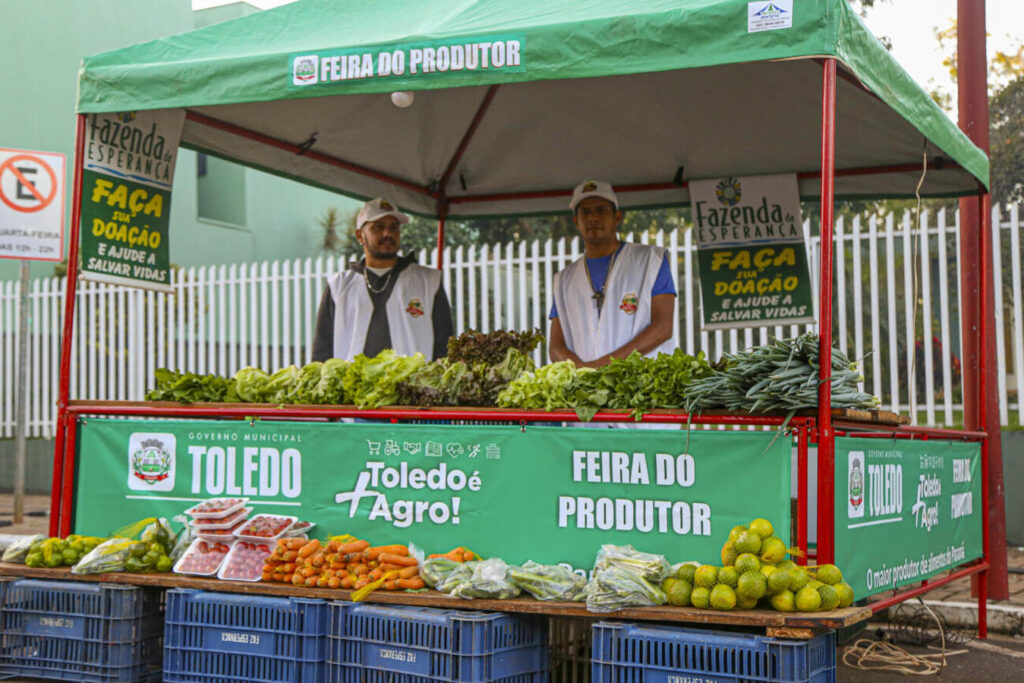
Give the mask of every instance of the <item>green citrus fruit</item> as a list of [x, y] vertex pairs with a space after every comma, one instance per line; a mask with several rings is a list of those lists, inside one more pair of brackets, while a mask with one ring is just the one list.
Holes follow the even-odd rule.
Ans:
[[738, 599], [737, 602], [736, 609], [745, 610], [755, 609], [757, 607], [758, 599], [743, 600], [745, 599]]
[[724, 544], [721, 551], [721, 559], [723, 566], [730, 566], [734, 564], [738, 555], [733, 543], [731, 541]]
[[749, 571], [760, 571], [761, 563], [757, 556], [751, 553], [744, 553], [737, 556], [734, 566], [735, 566], [740, 575]]
[[790, 570], [799, 566], [793, 560], [786, 559], [776, 563], [776, 566], [780, 568]]
[[715, 567], [708, 565], [702, 565], [696, 570], [694, 578], [696, 586], [707, 588], [709, 589], [717, 583], [718, 579], [718, 571]]
[[708, 588], [704, 587], [696, 587], [692, 590], [690, 598], [692, 606], [695, 607], [705, 609], [709, 607], [710, 601], [710, 592]]
[[729, 586], [719, 582], [711, 591], [709, 599], [710, 605], [714, 610], [729, 610], [734, 609], [737, 603], [737, 596], [733, 589]]
[[688, 563], [681, 566], [676, 573], [676, 578], [692, 584], [694, 583], [694, 575], [698, 565]]
[[734, 542], [738, 538], [740, 534], [747, 530], [747, 525], [738, 525], [733, 527], [730, 531], [727, 541], [730, 542]]
[[743, 573], [739, 576], [736, 588], [738, 597], [744, 601], [751, 600], [755, 601], [765, 596], [767, 591], [767, 585], [764, 576], [758, 571], [751, 571]]
[[741, 533], [733, 543], [735, 548], [738, 553], [752, 553], [756, 555], [760, 553], [761, 545], [761, 537], [753, 531], [748, 530]]
[[773, 608], [778, 611], [789, 612], [793, 612], [796, 608], [794, 595], [791, 591], [785, 590], [778, 594], [771, 596], [770, 603]]
[[790, 590], [798, 591], [807, 585], [810, 579], [806, 571], [799, 567], [795, 566], [787, 570], [790, 575]]
[[722, 567], [718, 572], [718, 583], [728, 585], [734, 589], [737, 585], [739, 574], [735, 567], [731, 566]]
[[678, 580], [674, 577], [669, 577], [664, 580], [661, 585], [662, 592], [668, 593], [672, 585]]
[[764, 561], [773, 564], [781, 563], [785, 558], [787, 550], [786, 545], [778, 538], [773, 536], [764, 539], [762, 542], [760, 558]]
[[759, 518], [752, 521], [749, 525], [749, 529], [759, 535], [763, 539], [767, 538], [772, 536], [774, 531], [773, 525], [767, 519]]
[[851, 606], [855, 599], [854, 592], [851, 586], [844, 581], [833, 586], [839, 596], [839, 607], [843, 608]]
[[773, 568], [773, 570], [767, 577], [768, 590], [770, 594], [777, 594], [789, 589], [790, 585], [790, 576], [788, 571], [781, 569]]
[[826, 584], [833, 585], [838, 583], [843, 580], [842, 574], [838, 567], [832, 564], [826, 564], [824, 565], [819, 565], [816, 569], [816, 578]]
[[834, 609], [839, 605], [840, 599], [839, 594], [832, 585], [824, 585], [817, 588], [817, 591], [821, 598], [820, 610], [827, 611]]
[[795, 604], [797, 609], [802, 612], [810, 612], [818, 610], [822, 604], [821, 596], [816, 589], [807, 586], [800, 590], [795, 597]]
[[665, 591], [670, 604], [677, 606], [686, 606], [690, 605], [691, 599], [691, 594], [693, 589], [691, 583], [681, 580], [675, 580], [670, 588]]

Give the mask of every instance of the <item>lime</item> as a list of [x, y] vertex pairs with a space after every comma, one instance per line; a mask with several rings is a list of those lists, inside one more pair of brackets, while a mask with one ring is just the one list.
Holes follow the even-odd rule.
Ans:
[[721, 552], [721, 559], [723, 566], [730, 566], [734, 564], [737, 558], [738, 554], [734, 546], [733, 542], [729, 541], [723, 545]]
[[771, 596], [770, 603], [773, 608], [778, 611], [789, 612], [795, 611], [796, 607], [794, 594], [790, 591], [786, 590], [778, 594]]
[[735, 608], [737, 601], [737, 595], [730, 586], [720, 583], [711, 590], [709, 601], [712, 609], [725, 611]]
[[729, 566], [721, 568], [718, 572], [718, 583], [726, 585], [735, 588], [737, 585], [739, 574], [735, 567]]
[[751, 571], [759, 571], [761, 567], [761, 563], [757, 556], [751, 553], [743, 553], [736, 557], [735, 565], [734, 565], [739, 573], [742, 574]]
[[736, 609], [745, 610], [755, 609], [757, 606], [758, 600], [754, 599], [746, 600], [742, 599], [738, 599], [737, 602]]
[[816, 589], [806, 586], [797, 593], [795, 597], [796, 608], [800, 611], [805, 612], [810, 612], [818, 610], [822, 603], [821, 595]]
[[767, 589], [766, 581], [763, 575], [758, 571], [749, 571], [739, 575], [737, 586], [737, 594], [741, 601], [746, 601], [751, 600], [755, 601], [765, 596]]
[[159, 572], [170, 572], [173, 567], [173, 562], [170, 557], [165, 555], [159, 559], [156, 565], [156, 570]]
[[853, 602], [855, 598], [853, 589], [849, 584], [844, 581], [835, 585], [834, 588], [839, 596], [839, 602], [838, 606], [842, 608], [849, 607]]
[[694, 583], [694, 576], [698, 565], [688, 563], [682, 565], [677, 571], [676, 578], [686, 581], [692, 584]]
[[709, 589], [717, 583], [718, 579], [718, 572], [715, 567], [708, 565], [702, 565], [696, 570], [694, 578], [696, 586], [707, 588]]
[[786, 559], [776, 563], [776, 566], [780, 568], [790, 570], [799, 566], [791, 560]]
[[745, 531], [749, 528], [745, 525], [738, 525], [733, 527], [730, 531], [727, 541], [729, 542], [733, 542]]
[[757, 534], [763, 539], [765, 539], [772, 536], [774, 531], [773, 525], [767, 519], [759, 518], [752, 521], [749, 525], [749, 529]]
[[766, 576], [767, 580], [768, 592], [773, 595], [788, 590], [790, 586], [790, 575], [788, 571], [782, 569], [775, 568]]
[[147, 548], [145, 544], [140, 542], [135, 542], [130, 547], [130, 556], [140, 558], [146, 554]]
[[709, 607], [710, 601], [710, 592], [708, 588], [704, 587], [694, 587], [690, 596], [691, 603], [693, 607], [705, 609]]
[[686, 606], [690, 605], [691, 595], [693, 588], [689, 582], [681, 580], [675, 580], [669, 589], [665, 591], [670, 604], [677, 606]]
[[664, 580], [661, 585], [661, 590], [667, 594], [671, 587], [677, 580], [675, 577], [669, 577]]
[[824, 583], [816, 579], [811, 578], [808, 582], [807, 585], [811, 587], [816, 589], [818, 587], [822, 585], [826, 585]]
[[785, 543], [777, 537], [772, 536], [762, 540], [761, 552], [760, 556], [763, 561], [774, 564], [784, 561], [787, 550]]
[[832, 585], [824, 585], [817, 588], [817, 591], [821, 598], [820, 610], [826, 611], [834, 609], [839, 605], [840, 597], [838, 593]]
[[733, 543], [734, 547], [738, 553], [748, 553], [759, 554], [761, 547], [761, 537], [753, 531], [748, 530], [741, 533]]
[[838, 583], [843, 580], [842, 574], [838, 567], [833, 564], [826, 564], [817, 566], [816, 578], [826, 584], [833, 585]]
[[810, 579], [806, 571], [799, 567], [795, 566], [787, 570], [790, 575], [790, 590], [798, 591], [807, 585]]

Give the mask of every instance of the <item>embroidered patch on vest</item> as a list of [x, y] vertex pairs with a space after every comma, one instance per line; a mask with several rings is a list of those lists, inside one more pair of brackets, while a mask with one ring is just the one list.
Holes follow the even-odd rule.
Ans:
[[629, 293], [624, 296], [619, 308], [627, 314], [632, 315], [636, 313], [638, 306], [638, 298], [636, 293]]
[[422, 303], [419, 298], [413, 298], [409, 300], [406, 311], [411, 317], [416, 318], [423, 316], [424, 314]]

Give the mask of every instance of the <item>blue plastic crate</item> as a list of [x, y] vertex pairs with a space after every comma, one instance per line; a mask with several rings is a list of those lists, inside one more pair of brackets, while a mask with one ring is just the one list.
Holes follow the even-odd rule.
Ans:
[[210, 592], [184, 589], [168, 590], [164, 646], [164, 681], [217, 681], [232, 680], [277, 683], [323, 680], [325, 671], [328, 603], [317, 599], [283, 598]]
[[684, 678], [688, 683], [748, 681], [775, 682], [834, 682], [836, 674], [835, 634], [830, 632], [808, 640], [792, 641], [751, 634], [622, 623], [599, 622], [593, 625], [592, 683], [677, 683]]
[[0, 582], [0, 678], [25, 677], [98, 682], [159, 680], [161, 667], [163, 624], [163, 590], [104, 584], [25, 579]]
[[395, 607], [336, 602], [331, 604], [331, 627], [329, 633], [329, 679], [332, 683], [384, 681], [460, 681], [464, 683], [482, 683], [492, 681], [507, 681], [511, 683], [535, 683], [547, 679], [548, 664], [547, 619], [542, 617], [410, 607]]

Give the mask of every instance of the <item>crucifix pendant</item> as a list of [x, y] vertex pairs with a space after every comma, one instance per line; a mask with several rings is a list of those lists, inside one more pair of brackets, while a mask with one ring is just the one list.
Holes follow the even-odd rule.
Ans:
[[602, 309], [605, 297], [603, 292], [595, 292], [592, 297], [596, 302], [597, 308], [599, 312]]

